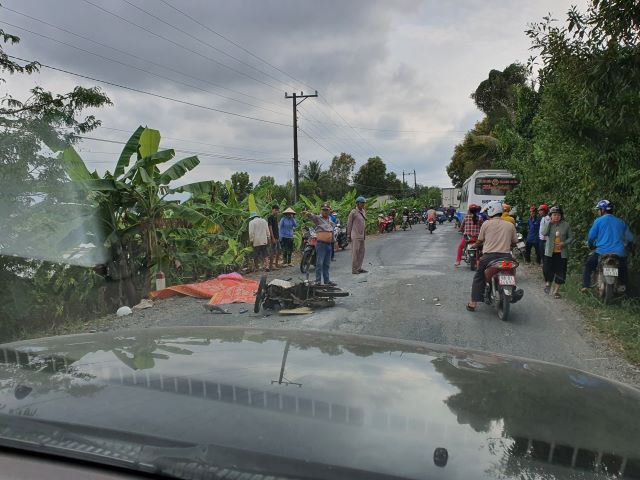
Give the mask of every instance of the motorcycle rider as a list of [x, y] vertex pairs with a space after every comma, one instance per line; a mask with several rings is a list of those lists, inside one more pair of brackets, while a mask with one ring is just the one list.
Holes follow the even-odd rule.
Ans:
[[454, 266], [459, 267], [461, 262], [463, 250], [467, 243], [467, 239], [466, 236], [478, 237], [480, 229], [483, 222], [479, 215], [480, 207], [475, 204], [470, 204], [467, 212], [459, 230], [461, 231], [463, 235], [458, 247], [456, 261]]
[[475, 311], [477, 303], [484, 300], [485, 279], [484, 274], [487, 267], [490, 263], [500, 258], [511, 259], [511, 248], [517, 241], [515, 225], [510, 222], [503, 221], [501, 217], [503, 212], [502, 203], [499, 201], [492, 201], [487, 204], [486, 210], [489, 220], [484, 222], [481, 226], [477, 241], [479, 245], [483, 243], [483, 253], [473, 279], [471, 295], [471, 301], [465, 306], [468, 311]]
[[588, 292], [591, 282], [591, 278], [598, 265], [599, 255], [614, 254], [618, 256], [619, 260], [619, 279], [622, 290], [626, 289], [628, 278], [628, 274], [626, 253], [626, 248], [634, 243], [634, 236], [624, 221], [614, 215], [614, 207], [612, 203], [606, 200], [600, 200], [596, 206], [600, 216], [595, 220], [588, 234], [588, 243], [591, 248], [595, 247], [596, 251], [588, 258], [585, 264], [581, 291], [584, 293]]
[[404, 226], [405, 222], [409, 227], [411, 230], [412, 228], [412, 227], [410, 219], [410, 212], [408, 208], [404, 208], [403, 210], [402, 217], [402, 226]]

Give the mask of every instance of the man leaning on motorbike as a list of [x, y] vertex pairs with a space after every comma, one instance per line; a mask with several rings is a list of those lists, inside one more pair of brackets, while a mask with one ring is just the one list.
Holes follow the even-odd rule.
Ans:
[[500, 258], [511, 259], [511, 247], [517, 243], [517, 239], [515, 226], [511, 222], [503, 221], [501, 217], [503, 213], [502, 203], [498, 201], [492, 201], [487, 204], [486, 211], [488, 218], [481, 226], [477, 242], [479, 245], [483, 245], [483, 253], [473, 279], [471, 296], [471, 300], [466, 306], [467, 311], [475, 311], [478, 302], [484, 301], [485, 277], [485, 270], [490, 263]]
[[619, 260], [619, 277], [620, 285], [625, 289], [628, 281], [627, 250], [633, 245], [634, 237], [629, 228], [621, 219], [613, 214], [614, 210], [613, 204], [606, 200], [602, 200], [597, 203], [596, 208], [600, 215], [594, 222], [588, 234], [588, 243], [590, 248], [595, 248], [595, 252], [588, 258], [585, 265], [581, 292], [585, 293], [589, 291], [592, 275], [597, 268], [600, 255], [616, 255]]

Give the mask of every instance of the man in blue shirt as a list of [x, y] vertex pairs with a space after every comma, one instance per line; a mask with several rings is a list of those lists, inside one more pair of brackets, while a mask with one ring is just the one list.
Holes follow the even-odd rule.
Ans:
[[539, 235], [541, 218], [537, 214], [537, 210], [535, 206], [530, 207], [530, 216], [528, 220], [528, 232], [526, 240], [526, 245], [524, 255], [526, 263], [531, 263], [531, 254], [532, 248], [535, 248], [536, 258], [536, 263], [540, 265], [542, 257], [539, 241]]
[[591, 248], [595, 247], [596, 251], [586, 260], [581, 292], [587, 292], [591, 284], [591, 278], [593, 273], [597, 268], [599, 256], [607, 254], [616, 254], [619, 258], [619, 279], [621, 285], [626, 286], [628, 277], [626, 255], [626, 248], [634, 242], [634, 237], [629, 228], [621, 219], [613, 215], [614, 207], [608, 200], [601, 200], [596, 207], [599, 211], [600, 217], [596, 219], [589, 232], [588, 237], [588, 243]]

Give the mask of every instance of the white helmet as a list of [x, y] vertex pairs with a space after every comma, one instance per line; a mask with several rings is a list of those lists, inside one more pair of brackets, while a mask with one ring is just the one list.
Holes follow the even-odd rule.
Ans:
[[501, 202], [499, 201], [492, 201], [487, 204], [486, 209], [487, 214], [490, 218], [495, 216], [503, 213], [503, 207]]

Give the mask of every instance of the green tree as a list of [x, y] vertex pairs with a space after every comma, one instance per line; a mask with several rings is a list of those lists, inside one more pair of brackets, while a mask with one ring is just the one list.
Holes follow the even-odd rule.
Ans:
[[328, 170], [328, 190], [327, 195], [332, 198], [342, 198], [351, 188], [350, 184], [356, 161], [351, 155], [343, 152], [338, 156], [335, 155]]
[[308, 180], [317, 184], [320, 180], [323, 172], [322, 165], [319, 161], [314, 160], [305, 165], [302, 168], [300, 174], [302, 178]]
[[473, 129], [467, 132], [462, 143], [458, 144], [454, 147], [454, 151], [451, 161], [447, 167], [447, 172], [453, 183], [456, 187], [460, 188], [466, 179], [470, 177], [476, 169], [490, 168], [498, 157], [498, 140], [493, 136], [488, 116], [481, 121], [476, 123]]
[[253, 189], [253, 184], [251, 183], [249, 174], [246, 172], [235, 172], [231, 177], [231, 183], [238, 200], [244, 199]]
[[488, 118], [491, 125], [495, 125], [505, 118], [513, 120], [515, 115], [515, 87], [526, 85], [527, 79], [527, 68], [523, 65], [514, 62], [502, 71], [496, 70], [491, 70], [487, 79], [481, 82], [474, 93], [471, 96], [477, 106]]
[[360, 168], [354, 176], [354, 185], [358, 192], [364, 195], [370, 196], [383, 194], [387, 192], [387, 175], [386, 166], [384, 162], [379, 156], [369, 158], [365, 164], [360, 167]]

